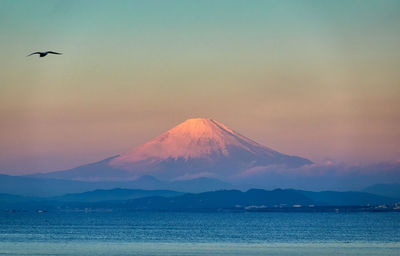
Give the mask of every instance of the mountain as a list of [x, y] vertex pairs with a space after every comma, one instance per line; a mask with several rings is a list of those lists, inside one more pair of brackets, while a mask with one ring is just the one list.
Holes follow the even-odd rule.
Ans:
[[151, 197], [132, 200], [127, 201], [125, 205], [128, 209], [145, 210], [189, 210], [226, 209], [238, 207], [255, 206], [272, 206], [285, 204], [290, 206], [295, 204], [308, 205], [314, 203], [311, 199], [293, 190], [283, 190], [279, 189], [271, 191], [256, 189], [251, 189], [246, 192], [242, 192], [238, 190], [223, 190], [211, 192], [207, 192], [196, 194], [186, 194], [172, 198], [158, 197]]
[[400, 184], [396, 183], [398, 184], [378, 184], [372, 185], [364, 189], [363, 191], [366, 192], [378, 195], [396, 198], [400, 199]]
[[124, 189], [116, 188], [118, 189], [104, 190], [95, 190], [82, 193], [74, 193], [50, 197], [39, 197], [25, 196], [2, 193], [0, 193], [0, 209], [26, 209], [49, 208], [54, 209], [60, 207], [85, 207], [85, 204], [99, 202], [113, 202], [113, 204], [117, 204], [123, 201], [145, 197], [153, 197], [155, 196], [168, 198], [184, 194], [185, 193], [168, 190], [151, 190], [129, 189]]
[[90, 191], [82, 193], [68, 194], [56, 197], [48, 198], [48, 200], [61, 201], [84, 202], [112, 201], [126, 200], [147, 197], [161, 196], [166, 198], [171, 197], [177, 196], [183, 194], [182, 192], [178, 192], [169, 190], [146, 190], [136, 189], [134, 190], [130, 189], [126, 189], [116, 188], [118, 189], [106, 190], [98, 190]]
[[[96, 186], [94, 183], [78, 181], [68, 180], [64, 180], [50, 179], [44, 178], [42, 179], [30, 177], [12, 176], [8, 175], [0, 174], [0, 193], [13, 194], [17, 195], [30, 196], [50, 196], [59, 195], [67, 193], [75, 193], [84, 192], [90, 190], [96, 189]], [[103, 188], [103, 183], [101, 186]], [[96, 185], [100, 186], [99, 184]]]
[[144, 175], [152, 175], [158, 178], [171, 180], [178, 179], [187, 179], [199, 177], [209, 177], [224, 178], [236, 175], [250, 168], [258, 166], [280, 165], [290, 168], [298, 167], [312, 163], [311, 161], [300, 157], [283, 154], [262, 145], [232, 130], [226, 126], [212, 119], [198, 118], [189, 119], [164, 133], [152, 140], [125, 153], [111, 157], [95, 163], [81, 166], [69, 170], [33, 175], [37, 177], [91, 181], [114, 180], [132, 180]]
[[210, 178], [198, 178], [187, 180], [168, 181], [160, 180], [148, 175], [147, 176], [143, 176], [135, 180], [119, 181], [104, 181], [92, 182], [72, 180], [67, 180], [29, 177], [19, 176], [13, 176], [0, 174], [0, 193], [13, 194], [17, 195], [46, 197], [57, 196], [69, 193], [79, 193], [101, 189], [113, 189], [117, 188], [151, 190], [177, 190], [183, 192], [202, 192], [223, 189], [230, 189], [234, 188], [231, 184], [223, 182], [219, 180]]
[[[17, 209], [21, 210], [38, 209], [56, 210], [87, 209], [130, 210], [128, 211], [145, 210], [189, 211], [219, 210], [224, 209], [228, 210], [251, 207], [255, 209], [288, 207], [295, 208], [302, 206], [309, 207], [320, 207], [330, 206], [332, 211], [336, 207], [346, 207], [391, 204], [398, 202], [398, 200], [386, 197], [360, 192], [340, 192], [330, 191], [316, 192], [286, 189], [276, 189], [271, 191], [259, 189], [252, 189], [245, 192], [237, 190], [223, 190], [193, 194], [195, 193], [190, 193], [184, 194], [172, 191], [131, 190], [117, 189], [112, 190], [99, 190], [77, 194], [70, 194], [58, 197], [44, 198], [34, 198], [0, 194], [0, 209]], [[321, 211], [316, 208], [310, 210]]]
[[168, 198], [162, 197], [146, 197], [133, 200], [128, 200], [123, 206], [129, 209], [140, 210], [195, 210], [218, 209], [231, 209], [239, 206], [244, 207], [272, 207], [300, 205], [305, 206], [313, 205], [318, 206], [357, 206], [374, 205], [391, 204], [397, 202], [396, 199], [359, 192], [340, 192], [330, 191], [316, 192], [287, 189], [276, 189], [271, 191], [259, 189], [251, 189], [245, 192], [235, 190], [225, 190], [195, 194], [185, 194], [180, 196]]
[[351, 191], [346, 192], [328, 191], [315, 192], [298, 190], [298, 192], [306, 196], [312, 200], [318, 205], [334, 205], [338, 206], [359, 205], [372, 205], [389, 204], [398, 201], [394, 198], [367, 193], [363, 192]]

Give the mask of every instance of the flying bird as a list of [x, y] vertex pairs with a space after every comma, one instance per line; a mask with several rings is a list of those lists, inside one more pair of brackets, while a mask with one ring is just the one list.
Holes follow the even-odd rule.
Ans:
[[37, 54], [40, 56], [38, 57], [44, 57], [49, 54], [53, 54], [60, 55], [63, 53], [60, 53], [52, 51], [47, 51], [43, 52], [35, 52], [28, 55], [27, 56], [27, 57], [32, 55]]

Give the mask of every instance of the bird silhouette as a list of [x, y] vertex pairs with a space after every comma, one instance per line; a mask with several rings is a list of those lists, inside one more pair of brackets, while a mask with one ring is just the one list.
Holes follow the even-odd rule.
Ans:
[[33, 55], [38, 54], [40, 58], [41, 57], [44, 57], [49, 54], [53, 54], [60, 55], [63, 53], [60, 53], [52, 51], [47, 51], [43, 52], [35, 52], [28, 55], [27, 56], [27, 57]]

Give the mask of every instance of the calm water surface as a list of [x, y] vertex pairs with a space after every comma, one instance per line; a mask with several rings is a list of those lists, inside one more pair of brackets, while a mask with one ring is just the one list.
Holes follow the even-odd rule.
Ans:
[[22, 212], [10, 213], [2, 212], [0, 216], [0, 255], [7, 255], [395, 255], [400, 256], [400, 213], [247, 213], [182, 213], [160, 212], [134, 212], [130, 213], [116, 212], [74, 212], [70, 213], [60, 212], [48, 212], [44, 213]]

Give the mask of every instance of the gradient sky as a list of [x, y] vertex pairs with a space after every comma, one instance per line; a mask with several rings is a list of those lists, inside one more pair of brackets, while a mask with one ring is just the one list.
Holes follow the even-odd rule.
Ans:
[[[128, 150], [154, 137], [188, 118], [195, 117], [213, 118], [248, 137], [284, 153], [299, 155], [320, 163], [328, 158], [349, 163], [364, 163], [400, 160], [400, 1], [136, 1], [0, 1], [0, 172], [14, 174], [64, 169], [99, 160]], [[28, 53], [40, 50], [51, 50], [63, 52], [63, 56], [25, 57]]]

